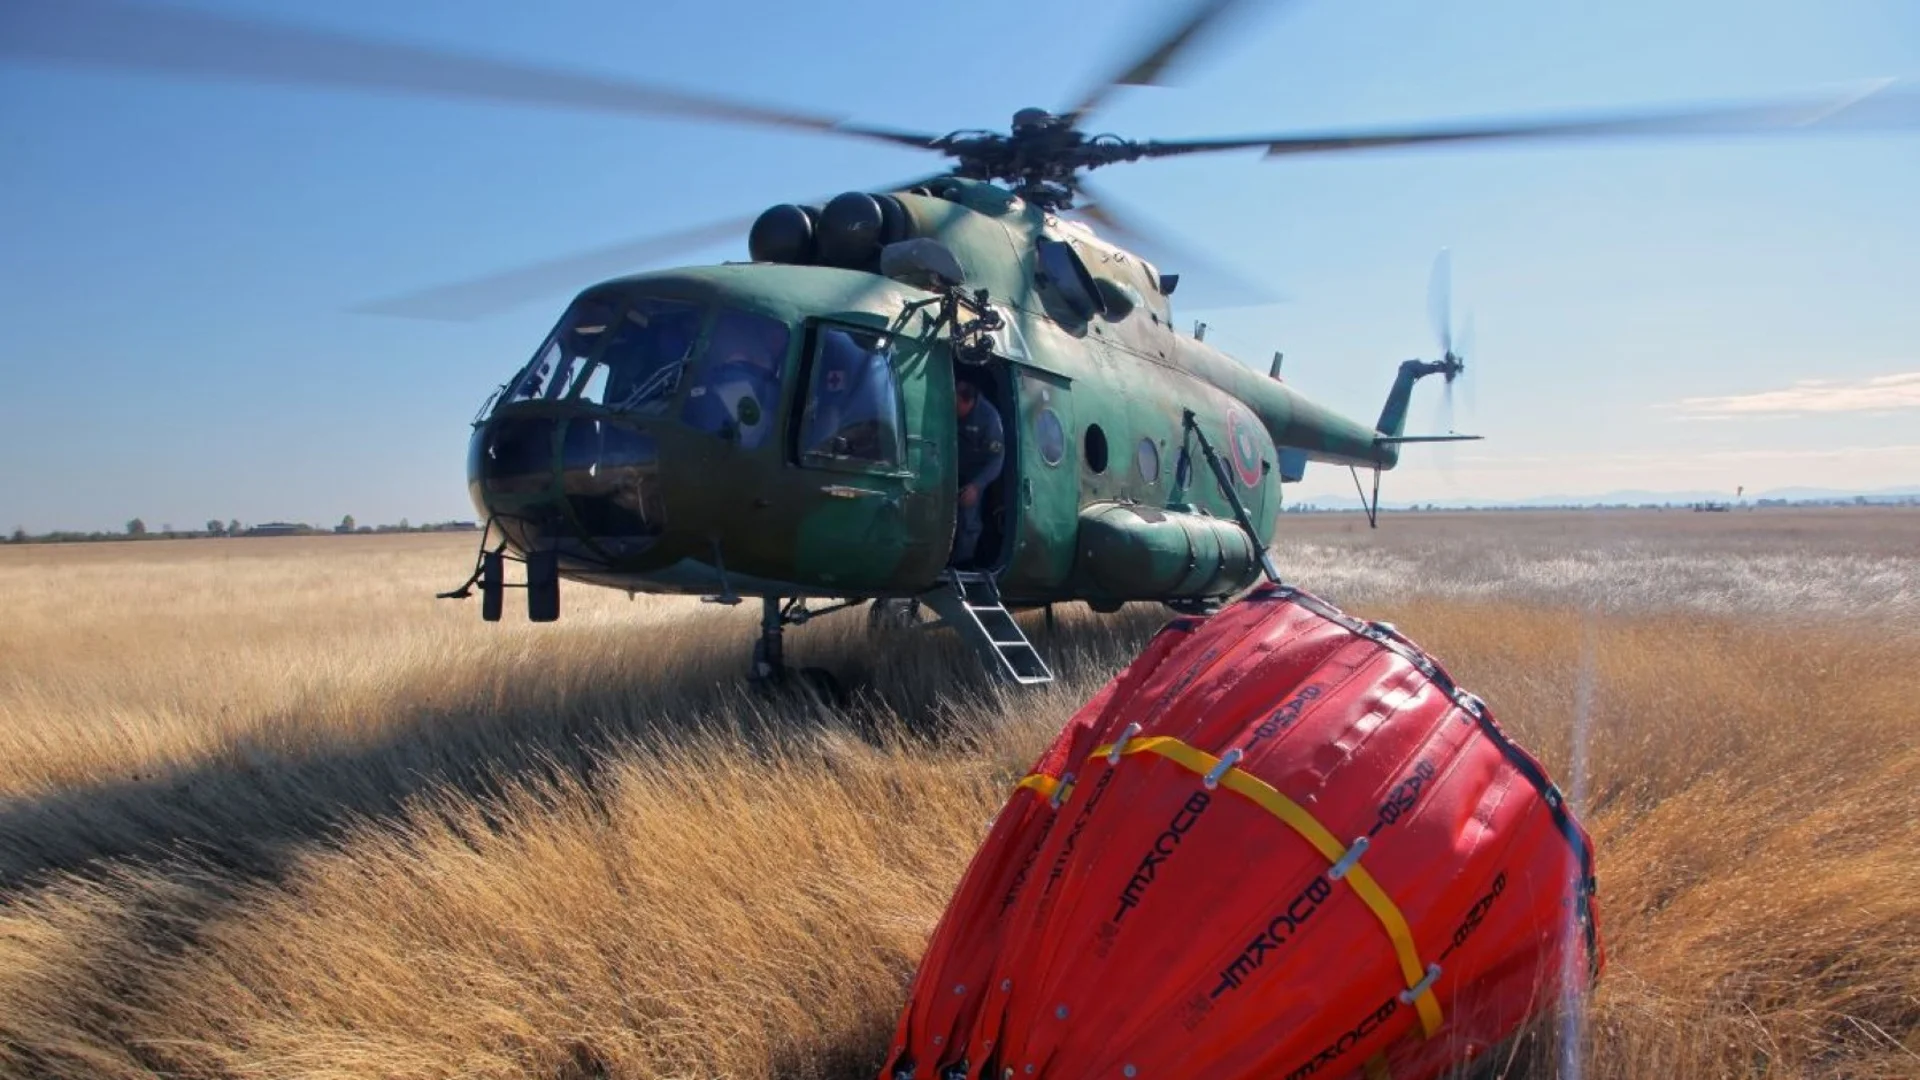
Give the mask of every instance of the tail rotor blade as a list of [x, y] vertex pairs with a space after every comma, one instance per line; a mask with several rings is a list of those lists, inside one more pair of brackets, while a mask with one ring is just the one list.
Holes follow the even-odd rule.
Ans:
[[1477, 373], [1479, 360], [1473, 312], [1469, 311], [1465, 315], [1458, 343], [1459, 352], [1463, 365], [1473, 365], [1463, 368], [1459, 378], [1465, 403], [1465, 416], [1469, 424], [1477, 424], [1477, 387], [1480, 379]]
[[[1454, 489], [1453, 465], [1455, 448], [1453, 443], [1442, 442], [1431, 446], [1433, 464], [1440, 474], [1445, 488], [1451, 493]], [[1453, 434], [1453, 390], [1451, 382], [1447, 382], [1436, 410], [1436, 423], [1433, 430], [1437, 433]]]
[[1437, 339], [1444, 354], [1453, 352], [1451, 297], [1451, 258], [1450, 249], [1442, 249], [1436, 257], [1430, 277], [1429, 293], [1430, 318]]

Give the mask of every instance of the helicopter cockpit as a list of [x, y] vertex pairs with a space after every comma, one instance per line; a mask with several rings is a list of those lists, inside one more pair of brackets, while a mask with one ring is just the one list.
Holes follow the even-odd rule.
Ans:
[[583, 401], [630, 411], [661, 412], [674, 395], [698, 338], [703, 312], [701, 306], [683, 301], [642, 297], [616, 301], [583, 297], [571, 305], [537, 353], [501, 396], [495, 410], [529, 401]]
[[492, 413], [529, 402], [580, 403], [644, 415], [666, 415], [680, 396], [682, 382], [689, 383], [678, 419], [698, 430], [737, 441], [743, 449], [758, 449], [772, 433], [793, 331], [780, 320], [728, 307], [718, 310], [701, 349], [707, 306], [687, 300], [641, 296], [610, 299], [584, 297], [575, 301], [532, 359], [497, 398]]
[[[718, 490], [691, 480], [672, 496], [661, 463], [680, 462], [683, 476], [725, 468], [736, 483], [763, 485], [789, 467], [842, 474], [800, 489], [843, 510], [841, 491], [893, 490], [911, 464], [899, 352], [905, 340], [884, 330], [830, 321], [791, 321], [750, 309], [752, 300], [681, 284], [661, 290], [595, 290], [576, 298], [532, 357], [478, 419], [469, 453], [469, 485], [476, 508], [521, 550], [555, 549], [567, 565], [586, 572], [674, 558], [679, 546], [664, 543], [669, 506], [688, 537], [737, 510]], [[730, 553], [737, 562], [750, 562], [749, 541], [730, 539]]]

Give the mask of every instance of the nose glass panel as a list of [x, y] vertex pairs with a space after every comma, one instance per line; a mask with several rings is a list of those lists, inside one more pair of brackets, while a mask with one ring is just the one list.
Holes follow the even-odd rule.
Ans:
[[496, 418], [475, 439], [476, 460], [472, 463], [477, 469], [485, 494], [515, 496], [535, 495], [550, 488], [553, 476], [553, 441], [555, 421], [549, 418]]
[[583, 418], [570, 421], [563, 438], [561, 480], [568, 507], [589, 545], [607, 557], [621, 559], [642, 553], [661, 535], [666, 521], [660, 490], [659, 463], [655, 440], [648, 434], [616, 422]]

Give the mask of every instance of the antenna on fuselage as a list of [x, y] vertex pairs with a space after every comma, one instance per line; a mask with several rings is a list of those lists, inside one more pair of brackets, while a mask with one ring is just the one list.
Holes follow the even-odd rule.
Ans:
[[1207, 324], [1196, 320], [1193, 335], [1196, 341], [1204, 341], [1206, 332], [1208, 328]]
[[1284, 356], [1284, 352], [1276, 350], [1274, 353], [1270, 369], [1270, 378], [1276, 380], [1280, 379]]

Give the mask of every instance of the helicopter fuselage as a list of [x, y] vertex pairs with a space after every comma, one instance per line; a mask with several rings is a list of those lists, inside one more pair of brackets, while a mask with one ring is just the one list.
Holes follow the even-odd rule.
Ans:
[[[1344, 418], [1172, 326], [1166, 287], [1151, 264], [989, 183], [949, 179], [937, 190], [894, 194], [893, 234], [937, 240], [964, 268], [964, 288], [996, 316], [959, 335], [965, 312], [942, 299], [957, 288], [875, 270], [882, 237], [840, 246], [842, 266], [757, 261], [646, 274], [599, 283], [579, 293], [533, 361], [484, 408], [470, 442], [468, 478], [474, 504], [515, 552], [555, 551], [563, 577], [638, 592], [799, 597], [913, 596], [933, 586], [947, 564], [959, 512], [956, 382], [973, 381], [1004, 420], [1004, 470], [981, 500], [986, 526], [980, 557], [1009, 603], [1204, 599], [1237, 592], [1260, 574], [1258, 556], [1218, 475], [1203, 460], [1200, 438], [1217, 449], [1226, 483], [1263, 534], [1282, 504], [1282, 448], [1325, 462], [1392, 468], [1399, 417], [1383, 416], [1380, 427]], [[822, 229], [834, 227], [829, 212], [808, 211]]]

